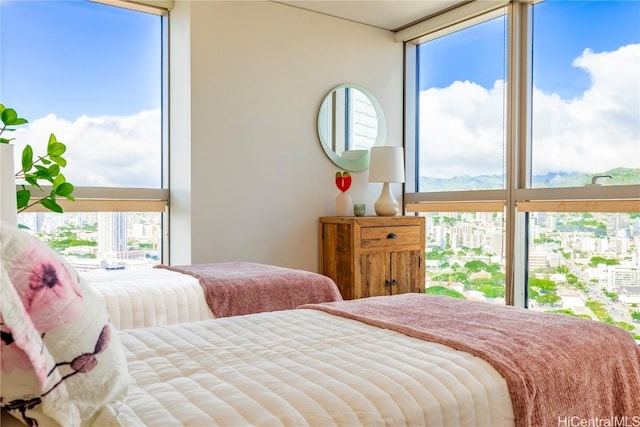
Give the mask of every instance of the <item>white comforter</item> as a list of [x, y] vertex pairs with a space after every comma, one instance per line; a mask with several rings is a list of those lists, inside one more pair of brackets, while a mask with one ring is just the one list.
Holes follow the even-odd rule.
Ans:
[[85, 273], [81, 275], [104, 302], [112, 322], [117, 329], [137, 328], [203, 320], [215, 317], [206, 303], [203, 289], [196, 277], [164, 269], [147, 269], [145, 270], [123, 270], [111, 271], [99, 270]]
[[449, 426], [490, 426], [513, 425], [513, 412], [505, 380], [485, 361], [463, 352], [315, 310], [293, 310], [234, 317], [193, 323], [124, 331], [120, 331], [134, 383], [130, 388], [126, 405], [118, 409], [123, 425], [170, 426], [358, 426], [417, 426], [426, 425]]

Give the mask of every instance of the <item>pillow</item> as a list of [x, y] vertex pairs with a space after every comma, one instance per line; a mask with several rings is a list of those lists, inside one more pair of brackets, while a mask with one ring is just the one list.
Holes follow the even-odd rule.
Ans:
[[10, 224], [0, 221], [1, 286], [0, 311], [0, 406], [27, 425], [84, 425], [93, 421], [114, 419], [117, 408], [125, 399], [130, 379], [124, 351], [115, 330], [109, 320], [105, 307], [74, 270], [58, 253], [36, 238]]

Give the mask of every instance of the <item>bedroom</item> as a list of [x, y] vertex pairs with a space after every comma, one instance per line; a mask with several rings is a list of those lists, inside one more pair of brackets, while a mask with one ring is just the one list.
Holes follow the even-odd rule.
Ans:
[[[319, 216], [333, 215], [336, 190], [333, 183], [336, 167], [328, 161], [317, 141], [315, 122], [319, 102], [332, 87], [345, 82], [357, 82], [372, 91], [384, 107], [390, 144], [401, 145], [403, 140], [403, 49], [390, 32], [270, 2], [178, 2], [171, 16], [172, 64], [171, 99], [171, 213], [171, 261], [174, 265], [213, 261], [251, 260], [314, 271], [318, 269], [317, 221]], [[380, 187], [366, 183], [366, 173], [354, 173], [354, 194], [363, 197], [371, 208]], [[255, 61], [267, 55], [278, 59], [265, 66], [260, 62], [260, 80], [256, 81]], [[396, 185], [394, 190], [399, 197], [403, 187]]]
[[[274, 2], [177, 2], [171, 13], [170, 110], [170, 167], [164, 178], [171, 189], [170, 209], [159, 237], [163, 262], [176, 265], [207, 262], [250, 261], [318, 271], [318, 217], [335, 214], [335, 167], [320, 147], [315, 123], [320, 102], [333, 87], [346, 82], [359, 83], [380, 101], [387, 124], [387, 145], [409, 144], [405, 153], [412, 157], [410, 123], [404, 124], [403, 97], [404, 65], [404, 48], [397, 35], [408, 38], [412, 27], [398, 33]], [[607, 227], [607, 238], [592, 232], [572, 237], [551, 228], [532, 228], [530, 232], [563, 242], [560, 248], [531, 244], [529, 262], [514, 254], [525, 248], [502, 243], [519, 241], [513, 227], [521, 227], [515, 210], [497, 217], [497, 225], [485, 215], [502, 211], [506, 195], [494, 186], [483, 192], [411, 190], [415, 183], [408, 165], [407, 185], [391, 184], [397, 198], [408, 203], [428, 217], [427, 248], [436, 256], [437, 242], [446, 232], [433, 225], [447, 212], [456, 212], [457, 227], [471, 227], [471, 232], [459, 233], [459, 246], [483, 250], [476, 260], [490, 265], [497, 261], [486, 253], [502, 254], [500, 272], [512, 271], [520, 277], [539, 264], [556, 265], [555, 254], [583, 253], [578, 270], [569, 272], [596, 283], [597, 292], [620, 293], [614, 278], [620, 276], [628, 289], [638, 287], [637, 266], [638, 207], [637, 120], [628, 128], [611, 132], [626, 137], [606, 146], [607, 154], [589, 152], [585, 162], [592, 174], [612, 169], [593, 162], [601, 154], [619, 166], [630, 166], [626, 182], [599, 179], [607, 188], [555, 188], [553, 193], [519, 190], [509, 203], [527, 202], [532, 221], [558, 223], [558, 206], [543, 206], [540, 212], [530, 211], [546, 200], [590, 200], [586, 205], [562, 206], [581, 216], [598, 215], [597, 227]], [[367, 172], [353, 172], [352, 198], [367, 204], [367, 215], [373, 215], [373, 205], [379, 193], [381, 184], [367, 182]], [[412, 14], [398, 20], [399, 8], [388, 14], [379, 5], [377, 13], [397, 21], [382, 25], [397, 29], [427, 13], [421, 7], [434, 8], [434, 2], [408, 2]], [[143, 198], [151, 192], [84, 188], [80, 182], [76, 198]], [[634, 290], [625, 304], [604, 298], [602, 302], [625, 314], [617, 319], [632, 324]], [[497, 295], [521, 305], [524, 291], [503, 280]], [[639, 27], [624, 21], [619, 32], [637, 43]], [[4, 83], [3, 104], [20, 98], [19, 88]], [[624, 265], [602, 268], [589, 266], [590, 256]], [[453, 171], [461, 172], [475, 164], [496, 166], [494, 162], [470, 159]], [[428, 281], [437, 282], [438, 263], [429, 259]], [[591, 34], [607, 30], [613, 20], [597, 27], [589, 20]], [[169, 190], [152, 190], [152, 199], [168, 199]], [[496, 159], [507, 154], [502, 145], [490, 147]], [[435, 21], [439, 25], [460, 17], [446, 15]], [[437, 163], [433, 154], [426, 149], [428, 167]], [[578, 53], [592, 42], [578, 39]], [[549, 150], [557, 158], [578, 157]], [[630, 142], [635, 148], [611, 152]], [[467, 262], [457, 258], [444, 260], [451, 264]], [[260, 68], [260, 82], [254, 77], [256, 66]], [[482, 2], [483, 8], [490, 9], [492, 2]], [[585, 80], [585, 72], [572, 78]], [[311, 2], [316, 7], [327, 7], [320, 2]], [[479, 68], [487, 65], [473, 58]], [[417, 25], [418, 34], [427, 30]], [[568, 295], [567, 304], [577, 299]], [[11, 76], [10, 64], [4, 75]], [[133, 203], [125, 201], [125, 211]]]

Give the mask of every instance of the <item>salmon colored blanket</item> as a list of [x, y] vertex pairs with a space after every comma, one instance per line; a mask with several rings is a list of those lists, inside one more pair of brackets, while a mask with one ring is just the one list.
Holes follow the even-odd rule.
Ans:
[[629, 333], [615, 326], [559, 314], [550, 314], [512, 307], [420, 294], [403, 294], [389, 297], [378, 297], [323, 304], [305, 305], [300, 308], [311, 308], [353, 319], [372, 325], [397, 331], [410, 336], [435, 342], [481, 357], [492, 365], [506, 380], [512, 401], [517, 426], [624, 425], [640, 425], [640, 348]]
[[204, 290], [207, 303], [216, 317], [226, 317], [260, 312], [293, 309], [302, 304], [311, 303], [319, 303], [343, 300], [334, 280], [322, 275], [306, 271], [256, 263], [242, 262], [227, 262], [178, 266], [159, 265], [155, 266], [197, 277]]

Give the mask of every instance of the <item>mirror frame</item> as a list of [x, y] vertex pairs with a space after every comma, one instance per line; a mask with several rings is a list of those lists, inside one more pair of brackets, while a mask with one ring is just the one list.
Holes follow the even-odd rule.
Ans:
[[317, 132], [322, 147], [325, 153], [334, 164], [345, 170], [355, 172], [367, 170], [369, 166], [369, 153], [364, 150], [352, 150], [363, 152], [357, 158], [349, 159], [342, 157], [333, 151], [327, 141], [324, 134], [324, 129], [320, 124], [320, 120], [322, 112], [322, 106], [329, 96], [335, 91], [342, 88], [353, 88], [362, 92], [370, 101], [376, 113], [378, 124], [378, 133], [375, 142], [373, 146], [385, 146], [387, 138], [387, 131], [386, 120], [382, 108], [380, 104], [370, 91], [360, 85], [351, 83], [345, 83], [332, 88], [325, 96], [322, 101], [318, 110], [317, 121]]

